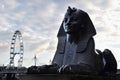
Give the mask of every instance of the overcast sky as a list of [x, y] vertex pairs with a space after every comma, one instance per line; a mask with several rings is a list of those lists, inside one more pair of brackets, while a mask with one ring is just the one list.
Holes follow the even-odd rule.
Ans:
[[75, 7], [79, 9], [81, 9], [87, 12], [92, 20], [93, 23], [97, 31], [97, 35], [95, 37], [96, 49], [99, 49], [103, 51], [103, 50], [107, 48], [111, 50], [116, 58], [118, 63], [118, 68], [120, 68], [120, 31], [119, 33], [120, 27], [120, 1], [118, 0], [0, 0], [0, 60], [0, 65], [6, 64], [5, 65], [9, 64], [10, 51], [11, 41], [13, 35], [16, 30], [20, 30], [22, 34], [23, 38], [24, 46], [24, 58], [23, 65], [26, 66], [30, 66], [34, 64], [33, 58], [36, 54], [38, 59], [37, 62], [38, 65], [45, 64], [49, 64], [53, 57], [56, 50], [57, 42], [57, 38], [56, 36], [61, 23], [68, 6]]

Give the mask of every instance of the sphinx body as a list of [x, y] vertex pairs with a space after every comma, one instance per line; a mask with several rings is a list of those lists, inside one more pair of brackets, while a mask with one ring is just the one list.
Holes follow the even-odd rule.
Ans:
[[117, 73], [117, 62], [111, 50], [107, 49], [106, 48], [103, 52], [97, 49], [96, 50], [100, 55], [103, 61], [103, 65], [104, 65], [103, 69], [100, 74], [103, 75], [113, 75]]

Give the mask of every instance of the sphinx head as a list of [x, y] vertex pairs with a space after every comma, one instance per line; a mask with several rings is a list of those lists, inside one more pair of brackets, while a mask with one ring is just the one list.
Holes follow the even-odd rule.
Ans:
[[85, 12], [79, 9], [68, 7], [67, 11], [64, 17], [63, 21], [61, 25], [57, 36], [59, 37], [66, 36], [66, 34], [74, 34], [75, 32], [75, 34], [79, 32], [81, 33], [83, 37], [89, 38], [95, 35], [96, 33], [96, 31], [92, 22], [88, 14]]
[[80, 32], [80, 29], [82, 32], [82, 28], [84, 28], [85, 19], [84, 18], [85, 14], [86, 13], [81, 10], [74, 8], [68, 7], [68, 9], [65, 15], [63, 22], [63, 26], [65, 33], [70, 34], [72, 34]]

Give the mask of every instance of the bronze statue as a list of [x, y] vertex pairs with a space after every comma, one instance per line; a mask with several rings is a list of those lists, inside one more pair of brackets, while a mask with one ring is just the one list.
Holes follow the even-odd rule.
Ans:
[[69, 7], [62, 23], [60, 29], [58, 33], [58, 45], [57, 50], [52, 63], [54, 64], [58, 64], [60, 67], [59, 72], [61, 72], [65, 73], [71, 71], [69, 72], [80, 73], [84, 72], [89, 73], [97, 72], [99, 71], [103, 68], [101, 64], [102, 64], [100, 57], [95, 53], [95, 46], [93, 37], [96, 33], [96, 31], [92, 22], [90, 19], [90, 18], [87, 13], [81, 10], [73, 8], [73, 9]]

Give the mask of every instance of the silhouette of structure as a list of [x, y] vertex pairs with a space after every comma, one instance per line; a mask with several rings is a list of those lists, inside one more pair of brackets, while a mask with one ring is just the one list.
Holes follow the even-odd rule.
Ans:
[[36, 67], [37, 59], [36, 54], [33, 59], [34, 59], [34, 63]]

